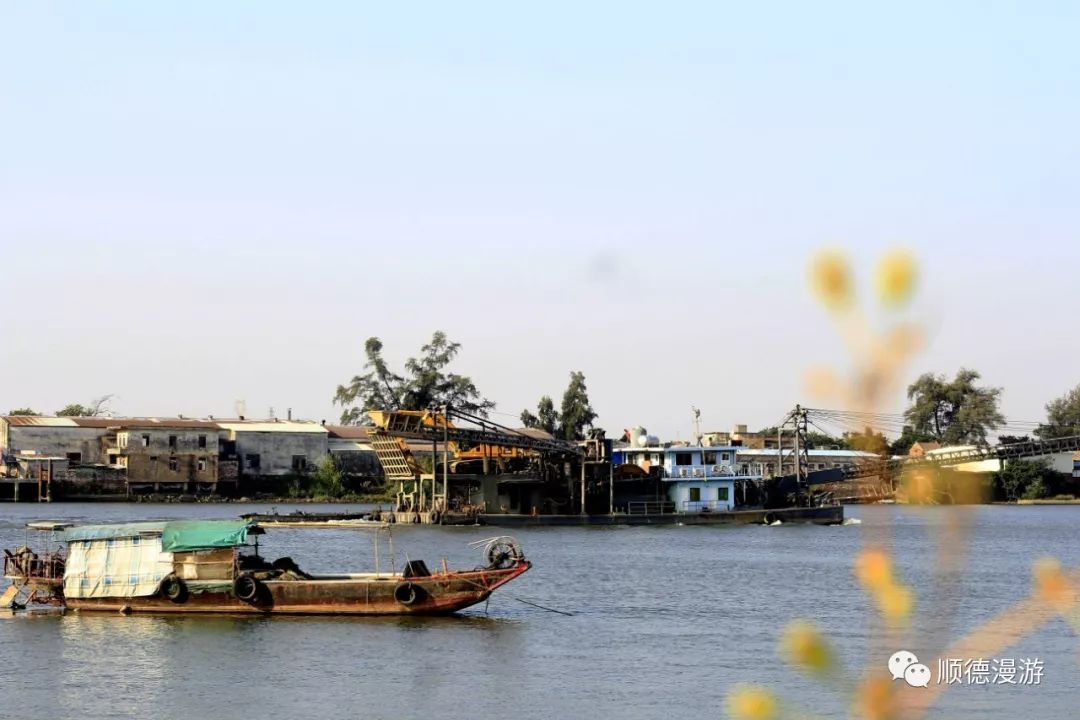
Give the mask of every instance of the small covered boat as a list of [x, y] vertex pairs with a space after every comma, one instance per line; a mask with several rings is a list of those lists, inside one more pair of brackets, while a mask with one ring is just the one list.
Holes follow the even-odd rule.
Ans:
[[41, 557], [27, 546], [5, 552], [4, 573], [12, 584], [0, 598], [0, 606], [15, 607], [28, 603], [45, 603], [82, 611], [177, 613], [240, 613], [255, 614], [446, 615], [485, 601], [496, 589], [527, 571], [531, 565], [513, 538], [499, 537], [480, 542], [485, 564], [472, 570], [449, 571], [445, 559], [434, 573], [422, 560], [407, 561], [401, 570], [381, 571], [377, 545], [374, 572], [315, 575], [305, 572], [288, 556], [268, 562], [259, 552], [258, 538], [266, 531], [247, 519], [149, 522], [77, 526], [60, 523], [32, 523], [28, 527], [45, 533], [45, 549]]

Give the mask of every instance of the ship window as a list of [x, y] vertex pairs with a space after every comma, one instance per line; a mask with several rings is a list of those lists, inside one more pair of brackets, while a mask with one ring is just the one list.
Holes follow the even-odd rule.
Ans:
[[701, 489], [697, 487], [689, 488], [689, 502], [700, 502], [701, 498]]
[[716, 464], [717, 460], [716, 461], [717, 453], [714, 451], [705, 451], [704, 454], [704, 464], [708, 465], [711, 464]]
[[675, 453], [675, 464], [678, 466], [687, 466], [692, 465], [692, 453], [686, 452], [682, 452], [678, 453]]
[[730, 460], [730, 454], [727, 452], [725, 452], [721, 454], [721, 461], [725, 463], [729, 462]]
[[726, 502], [729, 498], [729, 489], [726, 487], [718, 487], [717, 490], [717, 497], [718, 501]]

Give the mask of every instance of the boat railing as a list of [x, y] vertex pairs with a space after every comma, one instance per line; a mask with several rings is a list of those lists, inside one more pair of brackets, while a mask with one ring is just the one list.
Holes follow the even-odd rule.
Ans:
[[730, 502], [726, 500], [714, 500], [710, 501], [682, 501], [682, 512], [703, 512], [722, 511], [730, 509]]
[[61, 553], [50, 553], [41, 558], [28, 550], [12, 552], [4, 549], [4, 576], [29, 579], [52, 580], [58, 580], [63, 578], [64, 570], [64, 560]]
[[627, 515], [636, 515], [671, 514], [675, 512], [675, 503], [670, 501], [631, 501], [627, 503]]

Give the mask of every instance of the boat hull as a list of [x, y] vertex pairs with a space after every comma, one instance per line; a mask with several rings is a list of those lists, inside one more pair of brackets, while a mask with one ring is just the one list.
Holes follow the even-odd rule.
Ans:
[[161, 595], [129, 598], [66, 598], [65, 607], [82, 612], [163, 613], [199, 614], [204, 613], [230, 614], [341, 615], [448, 615], [485, 601], [495, 589], [527, 571], [530, 565], [526, 560], [510, 568], [445, 573], [424, 577], [383, 576], [379, 578], [319, 577], [308, 580], [269, 580], [260, 582], [255, 597], [248, 601], [238, 599], [230, 588], [200, 588], [193, 583], [182, 601], [173, 601]]

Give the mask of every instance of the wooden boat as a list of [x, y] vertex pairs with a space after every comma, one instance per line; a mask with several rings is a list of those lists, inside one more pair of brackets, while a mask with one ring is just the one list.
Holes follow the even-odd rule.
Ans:
[[[0, 599], [2, 605], [16, 607], [30, 602], [50, 604], [81, 611], [193, 613], [400, 615], [447, 615], [487, 600], [493, 591], [527, 571], [531, 566], [512, 537], [496, 537], [482, 542], [485, 564], [472, 570], [450, 571], [443, 559], [442, 568], [432, 573], [422, 560], [408, 561], [401, 570], [380, 571], [378, 549], [375, 572], [312, 575], [302, 571], [290, 557], [267, 562], [259, 553], [258, 538], [265, 530], [250, 521], [210, 520], [74, 526], [60, 523], [32, 523], [29, 527], [47, 534], [45, 553], [40, 557], [26, 546], [5, 554], [4, 574], [13, 583]], [[66, 550], [51, 547], [55, 542], [66, 546]]]
[[380, 528], [387, 527], [389, 523], [375, 518], [372, 513], [308, 513], [301, 510], [286, 514], [270, 513], [251, 513], [240, 515], [242, 519], [252, 522], [264, 527], [325, 527]]

